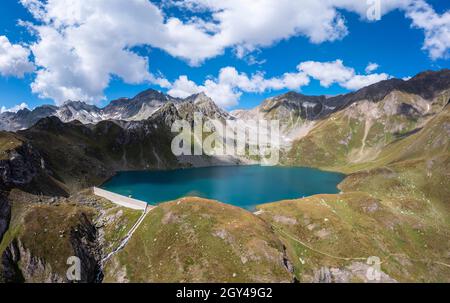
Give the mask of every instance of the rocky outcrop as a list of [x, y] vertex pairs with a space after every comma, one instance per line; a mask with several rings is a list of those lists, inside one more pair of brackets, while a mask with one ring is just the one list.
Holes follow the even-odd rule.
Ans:
[[1, 133], [0, 139], [6, 146], [11, 145], [11, 147], [2, 150], [2, 156], [0, 159], [0, 191], [6, 191], [12, 188], [17, 188], [25, 190], [31, 193], [40, 194], [44, 194], [60, 196], [67, 196], [66, 191], [59, 185], [55, 183], [51, 176], [52, 172], [47, 169], [45, 161], [38, 150], [21, 137], [10, 133]]
[[182, 119], [184, 119], [190, 122], [194, 120], [193, 113], [201, 114], [204, 118], [224, 120], [225, 119], [230, 119], [231, 117], [227, 112], [221, 109], [215, 104], [213, 100], [203, 93], [200, 93], [187, 98], [182, 102], [177, 104], [177, 108]]
[[42, 159], [37, 151], [32, 148], [30, 144], [23, 142], [23, 144], [15, 149], [6, 151], [6, 159], [0, 161], [0, 182], [3, 186], [3, 188], [14, 187], [19, 187], [29, 183], [38, 175], [43, 166]]
[[26, 282], [58, 283], [66, 281], [61, 275], [55, 273], [49, 265], [39, 257], [33, 256], [31, 252], [25, 248], [20, 240], [14, 239], [3, 253], [1, 258], [0, 279], [7, 283]]
[[348, 266], [343, 268], [327, 267], [323, 267], [315, 271], [314, 276], [313, 283], [348, 283], [353, 282], [376, 283], [393, 283], [398, 282], [382, 271], [377, 271], [372, 268], [368, 265], [360, 262], [353, 262]]
[[77, 256], [81, 262], [81, 282], [101, 282], [103, 275], [101, 267], [102, 253], [102, 248], [99, 242], [98, 231], [95, 225], [84, 215], [82, 215], [81, 222], [76, 228], [71, 231], [70, 235], [70, 239], [74, 252], [74, 256]]
[[[98, 232], [95, 226], [86, 215], [81, 214], [78, 225], [72, 227], [69, 234], [68, 248], [72, 253], [73, 257], [78, 258], [80, 267], [80, 280], [75, 281], [68, 278], [67, 272], [72, 264], [67, 260], [67, 264], [59, 264], [53, 259], [48, 259], [49, 256], [40, 254], [41, 250], [29, 248], [28, 245], [45, 245], [45, 243], [28, 243], [26, 239], [29, 236], [20, 234], [16, 236], [6, 248], [1, 256], [0, 275], [0, 281], [7, 282], [23, 282], [56, 283], [73, 282], [90, 283], [101, 282], [103, 277], [101, 267], [101, 246], [98, 240]], [[58, 243], [46, 243], [55, 245]], [[62, 256], [66, 258], [70, 256]]]
[[9, 224], [11, 217], [11, 206], [8, 200], [0, 193], [0, 244], [2, 241], [3, 237], [9, 226]]

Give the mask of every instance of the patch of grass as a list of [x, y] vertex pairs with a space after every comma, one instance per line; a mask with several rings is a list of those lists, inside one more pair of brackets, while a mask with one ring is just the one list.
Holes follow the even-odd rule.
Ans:
[[106, 255], [115, 249], [121, 242], [124, 239], [128, 232], [138, 220], [142, 213], [143, 212], [116, 206], [107, 209], [104, 215], [104, 226], [103, 226], [105, 245], [102, 252]]
[[7, 160], [8, 158], [8, 153], [18, 148], [23, 145], [23, 141], [16, 135], [12, 133], [6, 132], [0, 132], [0, 160]]
[[68, 258], [76, 254], [71, 241], [71, 233], [76, 232], [86, 224], [85, 219], [91, 220], [93, 216], [92, 209], [61, 204], [59, 207], [45, 205], [32, 207], [24, 218], [24, 227], [22, 233], [18, 236], [25, 249], [29, 250], [31, 254], [49, 264], [54, 272], [63, 276], [67, 269], [66, 263]]

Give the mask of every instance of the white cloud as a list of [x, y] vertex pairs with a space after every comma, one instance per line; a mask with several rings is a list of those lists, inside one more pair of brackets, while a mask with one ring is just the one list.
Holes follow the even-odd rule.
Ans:
[[425, 41], [423, 47], [424, 50], [429, 52], [430, 58], [434, 60], [441, 58], [449, 58], [450, 40], [450, 10], [448, 10], [440, 16], [429, 4], [422, 0], [414, 0], [407, 10], [407, 16], [412, 19], [412, 26], [424, 30], [425, 36]]
[[366, 73], [369, 74], [373, 72], [379, 68], [379, 65], [376, 63], [372, 63], [372, 62], [368, 64], [365, 70]]
[[194, 82], [188, 79], [187, 75], [183, 75], [178, 78], [173, 84], [171, 89], [169, 90], [168, 94], [174, 97], [185, 98], [191, 95], [202, 92], [206, 94], [215, 101], [216, 104], [222, 107], [229, 107], [233, 106], [237, 104], [239, 99], [242, 94], [237, 88], [225, 83], [221, 83], [210, 79], [206, 80], [203, 85], [198, 85]]
[[388, 74], [383, 73], [379, 74], [358, 75], [353, 68], [345, 66], [342, 60], [338, 60], [330, 62], [323, 62], [309, 61], [300, 63], [297, 67], [297, 72], [286, 73], [279, 77], [265, 78], [264, 73], [256, 73], [250, 77], [244, 73], [240, 73], [233, 67], [226, 67], [221, 69], [217, 78], [207, 79], [202, 85], [198, 85], [185, 75], [179, 77], [172, 85], [168, 93], [173, 96], [183, 98], [199, 92], [204, 92], [216, 102], [221, 107], [230, 107], [236, 105], [242, 93], [261, 93], [272, 90], [281, 90], [285, 89], [294, 90], [299, 90], [304, 86], [309, 84], [311, 79], [318, 80], [323, 87], [328, 87], [334, 84], [337, 84], [344, 88], [351, 90], [356, 90], [361, 88], [390, 78]]
[[311, 77], [319, 81], [322, 87], [328, 87], [335, 83], [342, 82], [347, 80], [351, 78], [354, 74], [354, 70], [351, 68], [345, 67], [342, 60], [337, 60], [332, 62], [322, 62], [310, 61], [304, 62], [298, 65], [298, 69], [303, 71]]
[[299, 64], [298, 70], [304, 72], [312, 78], [318, 80], [323, 87], [329, 87], [334, 84], [337, 84], [349, 90], [356, 90], [364, 87], [390, 78], [389, 74], [383, 73], [379, 74], [359, 75], [353, 68], [345, 66], [342, 60], [337, 60], [330, 62], [321, 62], [309, 61]]
[[[339, 40], [346, 36], [349, 32], [346, 21], [340, 12], [345, 11], [356, 13], [365, 21], [372, 21], [367, 17], [374, 4], [364, 0], [303, 0], [299, 1], [285, 0], [254, 0], [250, 1], [234, 0], [221, 1], [201, 0], [172, 0], [171, 2], [176, 6], [196, 12], [210, 12], [212, 21], [215, 25], [214, 39], [210, 43], [218, 43], [221, 49], [227, 47], [234, 47], [238, 56], [242, 57], [247, 53], [259, 48], [270, 46], [281, 40], [297, 36], [303, 36], [313, 43], [319, 43]], [[396, 9], [405, 10], [413, 0], [381, 0], [380, 9], [380, 17]]]
[[14, 106], [10, 108], [5, 108], [7, 107], [3, 106], [0, 108], [0, 113], [11, 112], [15, 113], [26, 108], [29, 108], [27, 104], [25, 103], [21, 103], [21, 104]]
[[361, 75], [354, 75], [349, 79], [347, 81], [341, 82], [340, 81], [339, 85], [347, 89], [352, 90], [357, 90], [375, 83], [377, 83], [381, 81], [389, 79], [391, 77], [387, 74], [383, 73], [379, 74]]
[[38, 37], [38, 41], [30, 46], [35, 58], [35, 63], [39, 67], [35, 80], [32, 85], [33, 92], [44, 98], [51, 98], [59, 104], [69, 99], [93, 103], [104, 98], [103, 91], [109, 85], [112, 75], [118, 76], [125, 82], [130, 84], [145, 83], [156, 84], [166, 88], [170, 83], [162, 77], [149, 73], [149, 59], [139, 55], [131, 49], [138, 46], [150, 45], [164, 49], [175, 56], [186, 57], [188, 53], [194, 63], [196, 56], [207, 57], [212, 54], [218, 54], [217, 50], [209, 50], [209, 44], [205, 43], [207, 35], [194, 24], [183, 24], [180, 20], [172, 18], [165, 21], [161, 10], [149, 1], [137, 0], [124, 1], [120, 0], [95, 0], [89, 1], [73, 0], [69, 1], [51, 0], [45, 3], [37, 0], [20, 0], [39, 21], [35, 24], [26, 24]]
[[6, 36], [0, 36], [0, 76], [11, 76], [21, 78], [27, 73], [33, 72], [34, 68], [33, 63], [29, 61], [30, 53], [28, 49], [21, 45], [17, 44], [12, 44]]

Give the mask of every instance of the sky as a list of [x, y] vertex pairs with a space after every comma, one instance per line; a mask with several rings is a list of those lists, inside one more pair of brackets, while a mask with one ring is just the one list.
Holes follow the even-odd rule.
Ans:
[[277, 0], [223, 0], [159, 0], [2, 0], [0, 6], [2, 14], [0, 21], [0, 111], [15, 111], [25, 107], [32, 108], [44, 104], [61, 104], [68, 100], [78, 100], [102, 106], [119, 97], [131, 97], [148, 88], [156, 89], [177, 97], [183, 98], [195, 93], [204, 92], [224, 109], [253, 108], [266, 98], [293, 90], [310, 95], [334, 95], [349, 92], [391, 77], [407, 79], [422, 71], [450, 68], [450, 2], [446, 0], [306, 0], [299, 1]]

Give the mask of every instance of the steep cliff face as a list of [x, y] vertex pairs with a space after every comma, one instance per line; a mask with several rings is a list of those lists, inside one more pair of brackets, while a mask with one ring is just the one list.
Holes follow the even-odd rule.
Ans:
[[20, 188], [36, 194], [63, 195], [67, 195], [63, 187], [52, 178], [51, 173], [46, 167], [46, 163], [40, 153], [28, 142], [23, 138], [18, 135], [12, 133], [0, 132], [0, 190], [4, 191], [13, 188]]
[[18, 136], [11, 133], [0, 133], [0, 142], [2, 143], [0, 163], [0, 178], [3, 188], [20, 185], [28, 183], [37, 175], [40, 164], [40, 157], [31, 147]]
[[3, 237], [9, 226], [10, 221], [11, 217], [11, 206], [9, 202], [3, 194], [4, 193], [0, 193], [0, 244], [3, 238]]

